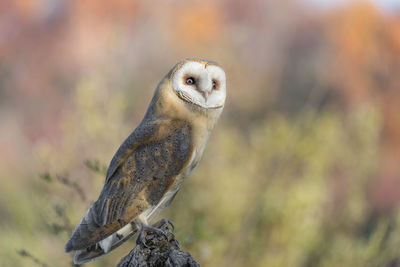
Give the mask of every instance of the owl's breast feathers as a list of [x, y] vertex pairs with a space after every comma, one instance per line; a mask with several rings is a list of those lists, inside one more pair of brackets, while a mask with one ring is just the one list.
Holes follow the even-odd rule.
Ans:
[[133, 220], [145, 211], [157, 205], [166, 193], [176, 189], [185, 177], [188, 169], [192, 169], [198, 161], [199, 157], [193, 158], [196, 150], [193, 139], [193, 125], [186, 120], [172, 119], [159, 119], [161, 120], [148, 121], [144, 120], [134, 132], [126, 139], [117, 152], [111, 162], [108, 170], [104, 187], [98, 199], [90, 208], [72, 235], [65, 248], [66, 251], [81, 250], [92, 246], [114, 233]]

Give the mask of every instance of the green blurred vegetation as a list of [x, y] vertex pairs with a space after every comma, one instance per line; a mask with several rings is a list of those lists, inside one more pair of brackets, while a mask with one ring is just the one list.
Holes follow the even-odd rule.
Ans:
[[[377, 108], [372, 104], [363, 106], [346, 116], [329, 108], [318, 110], [308, 108], [295, 115], [272, 114], [263, 120], [250, 124], [244, 131], [239, 124], [226, 122], [222, 119], [215, 129], [200, 166], [186, 183], [171, 206], [162, 215], [174, 221], [178, 238], [184, 249], [188, 251], [205, 266], [391, 266], [399, 261], [400, 229], [400, 216], [373, 216], [368, 204], [368, 184], [376, 173], [381, 118]], [[122, 92], [110, 94], [109, 90], [94, 80], [77, 86], [74, 96], [74, 112], [66, 115], [60, 123], [63, 129], [60, 143], [56, 146], [44, 141], [36, 145], [32, 152], [41, 166], [16, 169], [14, 175], [31, 177], [24, 182], [1, 180], [1, 200], [8, 202], [1, 212], [7, 215], [2, 223], [2, 237], [0, 241], [1, 266], [33, 265], [32, 259], [18, 255], [17, 250], [24, 249], [50, 266], [70, 266], [71, 257], [63, 253], [63, 246], [73, 228], [100, 190], [104, 180], [104, 166], [118, 146], [134, 126], [123, 120], [124, 104]], [[135, 245], [133, 240], [121, 248], [90, 265], [95, 266], [113, 265]], [[6, 166], [2, 166], [3, 176], [10, 177]], [[83, 198], [79, 190], [84, 190]]]
[[169, 211], [175, 221], [184, 222], [178, 229], [178, 236], [185, 240], [184, 244], [205, 266], [391, 266], [397, 264], [399, 256], [398, 249], [400, 240], [399, 229], [400, 217], [376, 217], [372, 219], [367, 198], [368, 184], [376, 172], [377, 148], [380, 124], [379, 114], [372, 107], [363, 107], [344, 120], [339, 114], [328, 111], [315, 112], [311, 111], [303, 112], [294, 118], [274, 116], [248, 129], [249, 135], [243, 135], [235, 125], [220, 125], [204, 157], [202, 165], [185, 187]]

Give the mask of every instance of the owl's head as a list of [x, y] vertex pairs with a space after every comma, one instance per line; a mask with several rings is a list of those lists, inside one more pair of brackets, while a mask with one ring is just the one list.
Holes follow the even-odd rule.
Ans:
[[226, 78], [224, 70], [215, 62], [199, 59], [186, 59], [175, 66], [172, 70], [170, 76], [172, 88], [179, 98], [188, 103], [207, 109], [216, 109], [221, 108], [224, 106], [226, 95]]

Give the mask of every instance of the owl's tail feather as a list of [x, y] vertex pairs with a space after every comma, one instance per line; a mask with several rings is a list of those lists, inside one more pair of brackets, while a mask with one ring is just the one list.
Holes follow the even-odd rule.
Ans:
[[137, 233], [140, 228], [139, 223], [135, 220], [123, 226], [118, 220], [108, 225], [102, 225], [98, 222], [97, 222], [91, 206], [74, 231], [70, 239], [65, 246], [65, 252], [75, 252], [74, 263], [79, 264], [94, 260], [106, 254], [119, 246], [131, 237]]
[[135, 223], [131, 222], [133, 223], [128, 224], [118, 231], [110, 236], [102, 240], [96, 244], [92, 246], [85, 249], [75, 251], [74, 262], [76, 264], [81, 264], [98, 259], [118, 247], [133, 236], [138, 232], [138, 228]]

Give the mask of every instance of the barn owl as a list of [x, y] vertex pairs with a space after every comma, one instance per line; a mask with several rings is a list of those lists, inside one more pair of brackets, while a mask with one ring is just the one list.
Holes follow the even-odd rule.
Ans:
[[201, 158], [210, 133], [217, 121], [224, 107], [226, 95], [226, 78], [224, 70], [215, 62], [198, 59], [185, 59], [174, 66], [160, 82], [143, 119], [139, 125], [122, 144], [112, 159], [107, 172], [104, 186], [97, 200], [88, 210], [74, 231], [65, 248], [65, 252], [75, 252], [74, 263], [79, 264], [93, 260], [113, 250], [134, 235], [149, 226], [149, 222], [163, 209], [170, 204], [185, 180], [197, 166]]

